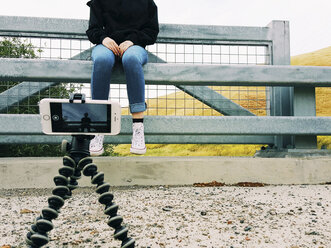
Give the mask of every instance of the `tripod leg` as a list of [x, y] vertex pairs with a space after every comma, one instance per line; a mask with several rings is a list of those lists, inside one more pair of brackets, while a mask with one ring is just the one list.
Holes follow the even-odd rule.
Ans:
[[40, 216], [36, 218], [35, 222], [30, 228], [28, 233], [26, 237], [26, 241], [27, 245], [31, 248], [37, 248], [46, 245], [49, 241], [48, 237], [47, 232], [51, 231], [54, 227], [52, 220], [58, 217], [59, 210], [64, 204], [64, 200], [71, 194], [71, 190], [68, 186], [69, 182], [68, 178], [73, 176], [75, 171], [75, 162], [72, 158], [65, 156], [63, 159], [63, 164], [64, 166], [59, 169], [59, 175], [54, 177], [54, 181], [56, 186], [52, 191], [53, 195], [48, 198], [48, 207], [43, 208]]
[[[69, 150], [70, 157], [66, 156], [63, 159], [63, 166], [59, 170], [59, 175], [54, 177], [55, 187], [52, 192], [52, 196], [48, 198], [48, 207], [42, 208], [42, 214], [36, 218], [35, 223], [30, 228], [26, 238], [26, 242], [29, 248], [37, 248], [45, 245], [50, 241], [46, 233], [50, 231], [54, 228], [52, 221], [58, 217], [59, 210], [64, 204], [64, 200], [70, 198], [73, 190], [79, 185], [77, 181], [81, 176], [81, 170], [85, 176], [91, 176], [91, 183], [97, 185], [96, 193], [100, 194], [99, 201], [100, 203], [105, 205], [104, 213], [110, 217], [107, 224], [115, 229], [114, 238], [122, 241], [121, 248], [134, 248], [135, 244], [135, 240], [128, 237], [128, 228], [121, 225], [123, 221], [123, 217], [117, 215], [118, 205], [112, 202], [113, 198], [113, 194], [109, 193], [110, 184], [104, 182], [104, 172], [97, 172], [97, 167], [89, 156], [89, 145], [90, 139], [94, 136], [73, 136], [72, 142], [69, 147], [67, 143], [64, 148], [67, 152]], [[75, 163], [79, 160], [77, 167]]]
[[114, 197], [110, 192], [108, 192], [110, 188], [110, 184], [104, 182], [104, 172], [97, 172], [97, 166], [91, 161], [91, 163], [86, 164], [86, 160], [82, 159], [78, 164], [77, 168], [83, 168], [82, 171], [83, 175], [87, 176], [91, 176], [91, 183], [97, 186], [96, 192], [100, 195], [98, 201], [105, 206], [104, 214], [109, 215], [109, 219], [107, 223], [109, 226], [115, 229], [114, 238], [122, 241], [121, 248], [134, 248], [135, 244], [135, 240], [128, 237], [128, 228], [121, 225], [123, 221], [123, 217], [116, 214], [118, 210], [118, 205], [113, 202], [112, 201]]

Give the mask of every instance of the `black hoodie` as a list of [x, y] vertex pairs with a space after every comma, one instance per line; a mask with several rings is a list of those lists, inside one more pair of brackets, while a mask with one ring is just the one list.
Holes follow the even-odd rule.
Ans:
[[126, 40], [130, 40], [136, 45], [144, 47], [155, 43], [159, 30], [159, 26], [157, 12], [157, 7], [153, 0], [90, 0], [87, 4], [90, 8], [90, 14], [89, 27], [86, 33], [90, 41], [95, 44], [101, 44], [105, 37], [111, 37], [119, 45]]

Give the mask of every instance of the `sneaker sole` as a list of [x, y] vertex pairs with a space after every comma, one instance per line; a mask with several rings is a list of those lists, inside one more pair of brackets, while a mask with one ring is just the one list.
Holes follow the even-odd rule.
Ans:
[[130, 152], [134, 154], [142, 155], [145, 154], [147, 149], [146, 148], [142, 149], [130, 148]]
[[97, 151], [90, 151], [90, 156], [94, 157], [102, 155], [104, 152], [104, 148], [101, 149], [103, 150]]

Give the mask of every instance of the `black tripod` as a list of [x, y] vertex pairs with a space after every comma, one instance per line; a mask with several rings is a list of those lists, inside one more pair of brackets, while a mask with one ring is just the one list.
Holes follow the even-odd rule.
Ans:
[[105, 205], [104, 213], [109, 216], [107, 224], [111, 227], [115, 229], [114, 238], [122, 241], [121, 248], [133, 248], [135, 245], [135, 240], [128, 237], [128, 228], [121, 225], [123, 221], [123, 217], [117, 215], [118, 205], [112, 202], [114, 196], [109, 192], [110, 184], [104, 182], [104, 172], [97, 172], [97, 166], [95, 165], [90, 157], [89, 148], [90, 140], [95, 136], [81, 135], [74, 135], [71, 144], [66, 141], [62, 142], [62, 147], [70, 156], [63, 156], [63, 166], [59, 170], [59, 175], [54, 177], [54, 181], [56, 186], [52, 191], [52, 196], [48, 198], [48, 207], [43, 208], [40, 216], [36, 218], [34, 224], [32, 224], [26, 237], [26, 242], [29, 248], [37, 248], [46, 245], [49, 241], [47, 232], [51, 231], [54, 227], [52, 220], [58, 217], [59, 210], [64, 204], [64, 200], [70, 198], [74, 189], [78, 187], [78, 183], [77, 180], [81, 178], [81, 172], [86, 176], [91, 176], [91, 183], [97, 186], [96, 192], [101, 195], [98, 200], [100, 203]]

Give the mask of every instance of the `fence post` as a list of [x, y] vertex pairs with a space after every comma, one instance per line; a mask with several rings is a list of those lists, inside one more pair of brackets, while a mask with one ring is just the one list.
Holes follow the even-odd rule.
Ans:
[[[267, 25], [270, 28], [269, 35], [270, 40], [272, 40], [271, 51], [271, 65], [290, 65], [290, 46], [289, 21], [273, 21]], [[293, 116], [293, 87], [270, 87], [270, 116]], [[292, 136], [275, 136], [275, 145], [278, 149], [282, 149], [290, 147], [293, 147], [294, 144]]]
[[[316, 116], [316, 108], [315, 91], [315, 87], [294, 87], [294, 116]], [[317, 136], [311, 136], [306, 135], [302, 136], [295, 136], [295, 148], [308, 149], [316, 149], [317, 147]]]

